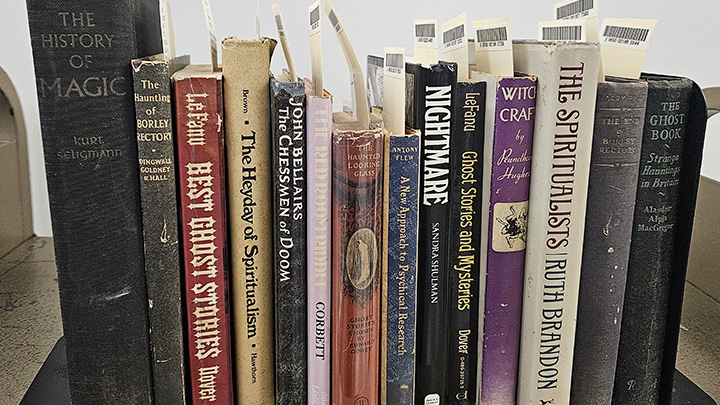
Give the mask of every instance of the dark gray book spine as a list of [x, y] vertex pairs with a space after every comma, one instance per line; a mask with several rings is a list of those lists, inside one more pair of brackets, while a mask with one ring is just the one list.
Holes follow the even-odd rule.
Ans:
[[138, 162], [130, 60], [161, 51], [158, 4], [150, 0], [48, 2], [39, 0], [27, 0], [27, 6], [36, 77], [63, 323], [66, 344], [70, 392], [73, 404], [148, 404], [152, 402], [151, 361], [148, 332], [148, 312], [140, 208]]
[[448, 275], [449, 295], [448, 368], [447, 375], [448, 403], [455, 405], [476, 404], [478, 357], [478, 318], [481, 296], [479, 286], [481, 282], [480, 271], [480, 256], [481, 212], [484, 146], [486, 82], [459, 82], [456, 87], [454, 112], [455, 128], [451, 142], [451, 165], [455, 175], [451, 177], [451, 204], [449, 250], [450, 265]]
[[307, 300], [306, 287], [307, 283], [306, 248], [306, 191], [307, 173], [305, 153], [306, 145], [306, 106], [303, 82], [283, 82], [272, 78], [270, 89], [274, 176], [274, 204], [275, 306], [275, 321], [276, 341], [275, 358], [276, 404], [302, 404], [307, 402]]
[[681, 176], [683, 161], [683, 151], [692, 82], [688, 79], [648, 80], [648, 92], [635, 208], [624, 304], [613, 399], [613, 404], [654, 404], [659, 402], [660, 378], [666, 334], [667, 318], [676, 239], [683, 236], [677, 233]]
[[438, 403], [445, 404], [447, 400], [448, 316], [449, 302], [448, 279], [450, 259], [449, 246], [450, 199], [451, 195], [450, 180], [453, 176], [450, 161], [450, 151], [454, 128], [454, 98], [457, 80], [457, 65], [453, 63], [440, 63], [428, 68], [411, 64], [406, 66], [409, 73], [414, 74], [414, 118], [410, 121], [415, 128], [421, 129], [421, 172], [420, 176], [421, 192], [419, 213], [418, 254], [416, 350], [416, 388], [415, 403], [425, 405]]
[[[682, 159], [678, 220], [676, 231], [677, 239], [674, 247], [675, 253], [670, 289], [673, 293], [669, 296], [666, 329], [665, 344], [660, 382], [660, 404], [669, 405], [673, 399], [675, 370], [685, 283], [693, 224], [695, 217], [695, 211], [701, 167], [703, 156], [703, 150], [708, 116], [705, 98], [699, 86], [693, 82], [690, 96]], [[656, 76], [645, 74], [645, 78], [651, 80]]]
[[142, 215], [149, 317], [149, 325], [155, 405], [177, 405], [186, 403], [182, 291], [180, 257], [178, 237], [178, 202], [176, 186], [176, 174], [170, 77], [175, 71], [189, 63], [189, 56], [184, 56], [171, 61], [151, 61], [143, 58], [132, 61], [135, 106]]
[[575, 350], [579, 355], [574, 357], [571, 390], [571, 403], [592, 405], [611, 404], [618, 348], [632, 227], [647, 94], [647, 82], [623, 83], [606, 82], [598, 84], [588, 195], [576, 331]]

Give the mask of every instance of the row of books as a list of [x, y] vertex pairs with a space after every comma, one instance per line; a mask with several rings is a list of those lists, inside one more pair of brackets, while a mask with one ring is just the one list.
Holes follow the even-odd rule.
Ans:
[[[382, 69], [382, 85], [368, 103], [358, 62], [335, 10], [327, 3], [325, 11], [345, 50], [356, 91], [352, 112], [332, 113], [332, 96], [323, 88], [319, 62], [320, 4], [308, 11], [313, 52], [313, 79], [298, 80], [278, 13], [276, 19], [289, 70], [273, 76], [269, 68], [276, 40], [222, 40], [222, 67], [191, 65], [188, 57], [169, 58], [162, 50], [161, 9], [152, 1], [128, 0], [110, 14], [100, 2], [83, 3], [82, 11], [28, 0], [71, 388], [73, 403], [196, 403], [362, 404], [665, 403], [670, 399], [683, 286], [704, 134], [704, 98], [690, 79], [646, 74], [639, 79], [604, 78], [599, 44], [513, 41], [496, 26], [480, 28], [475, 41], [511, 49], [509, 75], [469, 59], [464, 17], [443, 26], [443, 42], [426, 20], [416, 24], [416, 37], [437, 46], [407, 64], [403, 49], [387, 49], [384, 58], [369, 59]], [[438, 61], [438, 41], [448, 49]]]

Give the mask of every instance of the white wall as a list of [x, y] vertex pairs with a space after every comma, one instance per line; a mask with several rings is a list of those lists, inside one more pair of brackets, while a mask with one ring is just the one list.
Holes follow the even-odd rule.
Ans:
[[[523, 0], [508, 1], [394, 0], [334, 0], [334, 5], [363, 65], [367, 54], [381, 55], [384, 46], [405, 46], [408, 53], [412, 52], [412, 19], [417, 18], [437, 18], [441, 23], [466, 10], [470, 20], [509, 16], [512, 23], [512, 32], [515, 38], [535, 38], [537, 20], [550, 20], [553, 1]], [[600, 3], [600, 17], [656, 18], [660, 20], [645, 65], [645, 71], [687, 76], [696, 80], [701, 87], [720, 86], [720, 3], [716, 0], [688, 0], [671, 2], [666, 0], [605, 0]], [[36, 234], [46, 236], [51, 234], [33, 69], [24, 0], [0, 0], [0, 64], [14, 82], [19, 94], [27, 124], [34, 228]], [[189, 53], [195, 63], [209, 63], [209, 50], [200, 0], [173, 0], [172, 8], [178, 54]], [[228, 36], [255, 37], [256, 2], [247, 0], [212, 0], [218, 39]], [[307, 21], [307, 7], [312, 1], [279, 0], [299, 74], [310, 76], [310, 62]], [[342, 52], [326, 18], [324, 18], [323, 56], [325, 85], [335, 96], [337, 109], [343, 100], [350, 100], [349, 76]], [[720, 180], [720, 117], [710, 121], [702, 174]], [[271, 11], [271, 1], [261, 1], [261, 34], [277, 38]], [[278, 73], [285, 63], [279, 47], [271, 67]]]

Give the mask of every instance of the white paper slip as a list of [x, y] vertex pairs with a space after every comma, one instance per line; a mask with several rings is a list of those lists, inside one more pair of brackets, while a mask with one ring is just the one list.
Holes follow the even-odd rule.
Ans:
[[171, 23], [169, 4], [167, 0], [158, 0], [159, 5], [161, 27], [162, 43], [164, 59], [167, 60], [174, 58], [174, 41]]
[[323, 97], [323, 89], [322, 52], [321, 24], [320, 17], [320, 1], [318, 0], [308, 8], [308, 14], [310, 26], [310, 37], [311, 63], [313, 90], [313, 94], [319, 97]]
[[414, 45], [414, 62], [422, 65], [428, 67], [438, 62], [438, 55], [437, 20], [425, 19], [413, 20], [415, 34], [414, 35], [415, 40]]
[[210, 53], [211, 65], [214, 73], [220, 71], [220, 68], [218, 64], [217, 51], [217, 45], [216, 32], [215, 27], [214, 20], [209, 0], [202, 0], [202, 2], [204, 13], [210, 48]]
[[553, 15], [556, 20], [570, 19], [574, 19], [588, 17], [598, 17], [598, 13], [597, 0], [564, 0], [554, 4], [553, 9]]
[[454, 62], [458, 64], [458, 69], [457, 80], [469, 80], [469, 72], [467, 27], [467, 13], [461, 13], [452, 19], [442, 24], [441, 29], [441, 59], [445, 61]]
[[383, 104], [384, 72], [383, 74], [384, 64], [384, 59], [378, 56], [368, 55], [367, 57], [366, 72], [366, 81], [369, 106], [382, 108]]
[[487, 73], [499, 76], [507, 76], [512, 77], [514, 73], [512, 46], [512, 40], [510, 26], [510, 22], [508, 17], [501, 17], [492, 19], [473, 21], [473, 27], [475, 43], [475, 63], [477, 72]]
[[587, 35], [588, 31], [587, 27], [589, 20], [584, 18], [582, 19], [544, 21], [538, 22], [538, 40], [543, 41], [547, 41], [567, 43], [574, 42], [588, 42]]
[[289, 41], [288, 40], [285, 32], [283, 20], [280, 11], [279, 6], [276, 1], [272, 6], [273, 12], [280, 41], [284, 54], [287, 63], [290, 76], [290, 80], [294, 82], [298, 80], [294, 62], [289, 45]]
[[326, 0], [324, 9], [336, 33], [347, 62], [351, 77], [351, 88], [353, 95], [353, 117], [365, 128], [369, 128], [370, 122], [369, 110], [362, 69], [348, 36], [334, 8], [329, 0]]
[[602, 63], [605, 75], [637, 79], [639, 78], [657, 20], [631, 19], [604, 19], [600, 32], [601, 36], [600, 40]]
[[385, 53], [384, 64], [383, 97], [383, 120], [386, 129], [395, 134], [404, 134], [405, 128], [405, 99], [406, 95], [405, 88], [405, 48], [387, 47], [383, 49]]

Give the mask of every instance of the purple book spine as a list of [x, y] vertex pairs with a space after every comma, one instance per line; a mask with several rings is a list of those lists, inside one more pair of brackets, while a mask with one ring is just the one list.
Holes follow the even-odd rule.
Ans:
[[514, 404], [517, 382], [522, 299], [530, 173], [531, 150], [534, 125], [536, 78], [520, 78], [503, 78], [498, 80], [494, 123], [491, 145], [490, 195], [487, 256], [487, 268], [482, 363], [482, 380], [481, 397], [484, 404]]
[[331, 165], [332, 103], [330, 97], [320, 97], [307, 95], [307, 164], [308, 170], [307, 199], [308, 203], [307, 250], [307, 262], [308, 360], [308, 405], [326, 405], [330, 403], [330, 349], [331, 323], [330, 319], [331, 309], [331, 208]]

